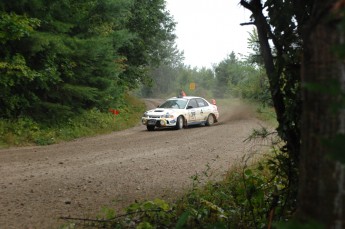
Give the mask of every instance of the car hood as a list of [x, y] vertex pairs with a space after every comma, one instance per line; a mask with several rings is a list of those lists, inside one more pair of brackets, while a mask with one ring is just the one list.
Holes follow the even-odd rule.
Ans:
[[156, 109], [149, 110], [145, 112], [148, 115], [166, 115], [167, 113], [169, 114], [180, 113], [184, 110], [181, 109], [177, 109], [165, 108], [154, 108]]

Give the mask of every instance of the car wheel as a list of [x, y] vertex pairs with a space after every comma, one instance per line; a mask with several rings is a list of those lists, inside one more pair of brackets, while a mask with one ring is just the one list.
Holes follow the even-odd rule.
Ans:
[[147, 125], [147, 130], [150, 131], [154, 131], [155, 127], [156, 126], [151, 125]]
[[183, 128], [184, 123], [182, 122], [184, 122], [184, 118], [181, 116], [180, 115], [177, 119], [176, 125], [175, 129], [178, 130]]
[[211, 114], [210, 113], [207, 119], [205, 124], [207, 125], [205, 126], [210, 126], [214, 124], [214, 116]]

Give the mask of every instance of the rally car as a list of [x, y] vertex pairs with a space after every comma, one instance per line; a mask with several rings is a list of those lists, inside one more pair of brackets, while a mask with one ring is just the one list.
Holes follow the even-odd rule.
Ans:
[[212, 104], [205, 99], [201, 97], [193, 96], [180, 96], [170, 98], [162, 104], [156, 108], [145, 112], [142, 118], [142, 124], [146, 126], [148, 131], [153, 131], [157, 127], [170, 127], [174, 128], [178, 130], [191, 125], [197, 125], [203, 124], [207, 126], [210, 126], [218, 121], [219, 117], [219, 114], [217, 106], [214, 99]]

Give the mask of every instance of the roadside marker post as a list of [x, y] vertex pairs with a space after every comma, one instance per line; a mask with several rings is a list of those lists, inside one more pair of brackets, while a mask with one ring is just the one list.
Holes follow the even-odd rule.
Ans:
[[116, 115], [120, 114], [119, 110], [115, 109], [109, 109], [109, 110], [114, 116], [114, 122], [115, 120]]

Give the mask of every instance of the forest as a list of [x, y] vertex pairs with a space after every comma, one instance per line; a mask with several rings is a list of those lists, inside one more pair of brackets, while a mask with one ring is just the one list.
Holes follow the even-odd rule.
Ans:
[[[107, 128], [110, 108], [141, 113], [143, 108], [134, 97], [158, 97], [175, 95], [180, 88], [190, 93], [189, 83], [195, 83], [198, 87], [192, 92], [205, 97], [226, 98], [241, 98], [274, 108], [278, 125], [276, 131], [281, 141], [274, 145], [275, 155], [259, 164], [255, 169], [248, 169], [231, 177], [226, 190], [222, 190], [216, 185], [212, 185], [212, 191], [202, 198], [195, 189], [188, 197], [188, 202], [171, 209], [162, 201], [135, 204], [129, 208], [130, 216], [136, 211], [141, 219], [131, 218], [120, 222], [110, 221], [113, 228], [138, 222], [138, 228], [198, 228], [201, 224], [206, 228], [345, 228], [345, 163], [344, 151], [345, 135], [344, 94], [345, 84], [344, 67], [345, 49], [343, 35], [345, 28], [345, 2], [341, 0], [263, 0], [238, 0], [239, 4], [252, 14], [241, 26], [254, 25], [248, 44], [253, 51], [250, 56], [239, 56], [232, 52], [222, 61], [214, 65], [212, 69], [191, 67], [183, 64], [183, 54], [175, 45], [174, 20], [167, 10], [163, 0], [2, 0], [0, 8], [0, 145], [51, 144], [61, 135], [70, 133], [63, 128], [70, 125], [84, 133], [82, 123], [93, 123], [97, 119], [96, 125]], [[263, 129], [254, 133], [253, 138], [266, 138], [270, 133]], [[61, 140], [72, 139], [81, 135], [73, 133]], [[231, 182], [243, 183], [243, 186], [231, 186]], [[59, 129], [59, 134], [52, 130]], [[137, 114], [133, 113], [134, 120]]]

